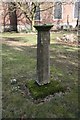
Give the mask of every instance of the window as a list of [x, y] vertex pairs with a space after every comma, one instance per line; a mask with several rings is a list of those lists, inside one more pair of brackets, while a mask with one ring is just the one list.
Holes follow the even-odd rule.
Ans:
[[80, 14], [80, 2], [75, 2], [74, 14], [74, 18], [79, 18]]
[[35, 16], [35, 20], [40, 20], [40, 6], [37, 6], [36, 9]]
[[60, 2], [55, 2], [54, 13], [54, 19], [62, 19], [62, 3]]

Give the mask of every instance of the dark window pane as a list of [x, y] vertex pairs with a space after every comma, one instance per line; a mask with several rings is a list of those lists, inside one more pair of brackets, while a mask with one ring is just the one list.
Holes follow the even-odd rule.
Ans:
[[61, 2], [57, 2], [55, 3], [54, 14], [54, 18], [57, 19], [62, 19], [62, 3]]
[[75, 2], [74, 14], [74, 18], [78, 18], [79, 15], [80, 17], [80, 2]]
[[78, 18], [78, 2], [75, 3], [74, 14], [74, 18]]
[[38, 5], [36, 8], [35, 16], [35, 20], [40, 20], [40, 7]]

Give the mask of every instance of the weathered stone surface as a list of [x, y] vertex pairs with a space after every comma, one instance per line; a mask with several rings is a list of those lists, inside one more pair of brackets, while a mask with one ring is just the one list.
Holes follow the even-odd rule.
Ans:
[[47, 33], [46, 31], [44, 32], [40, 32], [42, 31], [38, 32], [38, 37], [37, 52], [37, 76], [38, 76], [37, 80], [38, 84], [42, 84], [40, 85], [46, 84], [50, 82], [49, 80], [50, 74], [50, 68], [49, 70], [50, 65], [49, 50], [50, 38], [50, 34], [47, 30]]
[[50, 81], [50, 56], [49, 58], [50, 54], [49, 56], [50, 52], [49, 54], [50, 39], [50, 27], [51, 29], [52, 25], [51, 26], [47, 25], [49, 26], [44, 25], [42, 26], [36, 26], [34, 27], [38, 30], [37, 43], [37, 81], [36, 81], [39, 85], [43, 85], [49, 83]]

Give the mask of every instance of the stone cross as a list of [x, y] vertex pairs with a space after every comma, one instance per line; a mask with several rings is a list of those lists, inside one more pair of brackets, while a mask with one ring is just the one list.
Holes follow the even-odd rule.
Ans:
[[49, 50], [50, 42], [50, 30], [52, 26], [53, 28], [53, 25], [36, 25], [34, 26], [38, 32], [37, 39], [37, 78], [36, 83], [37, 81], [38, 85], [42, 85], [46, 84], [50, 82], [50, 54]]

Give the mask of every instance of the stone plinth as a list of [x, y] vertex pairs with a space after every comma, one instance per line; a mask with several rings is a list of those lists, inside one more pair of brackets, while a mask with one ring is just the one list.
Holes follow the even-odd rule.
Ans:
[[36, 81], [39, 85], [43, 85], [49, 83], [50, 81], [50, 55], [49, 51], [50, 41], [50, 30], [52, 26], [53, 28], [53, 25], [36, 25], [38, 26], [34, 26], [38, 32], [37, 39], [37, 81]]

